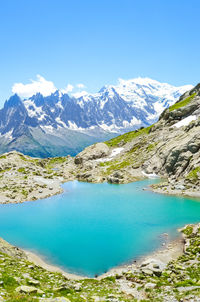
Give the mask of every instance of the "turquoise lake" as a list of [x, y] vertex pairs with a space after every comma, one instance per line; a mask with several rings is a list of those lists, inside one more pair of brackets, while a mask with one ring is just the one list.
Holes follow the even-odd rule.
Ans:
[[64, 193], [47, 199], [19, 204], [0, 205], [0, 236], [11, 243], [39, 254], [50, 263], [57, 265], [70, 272], [92, 277], [103, 273], [116, 266], [127, 263], [160, 247], [164, 239], [161, 234], [168, 232], [171, 240], [178, 236], [177, 228], [187, 223], [200, 222], [200, 202], [190, 199], [157, 194], [142, 189], [155, 181], [147, 180], [123, 185], [82, 183], [77, 181], [64, 183]]

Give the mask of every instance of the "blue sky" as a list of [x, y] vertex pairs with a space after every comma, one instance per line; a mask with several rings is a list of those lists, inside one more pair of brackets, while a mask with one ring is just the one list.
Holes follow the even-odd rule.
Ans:
[[195, 84], [200, 81], [199, 73], [200, 67], [200, 23], [199, 18], [200, 0], [122, 0], [103, 0], [99, 1], [85, 0], [8, 0], [1, 1], [0, 14], [0, 105], [11, 95], [14, 83], [29, 83], [30, 79], [36, 80], [37, 74], [54, 83], [56, 88], [65, 88], [69, 83], [73, 85], [84, 83], [88, 92], [94, 92], [98, 90], [105, 84], [115, 84], [118, 78], [128, 79], [140, 76], [150, 77], [154, 79], [176, 85]]

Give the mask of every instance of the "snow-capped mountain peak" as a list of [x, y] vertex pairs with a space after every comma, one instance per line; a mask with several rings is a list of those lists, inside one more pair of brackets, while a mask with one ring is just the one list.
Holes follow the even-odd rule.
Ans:
[[183, 93], [192, 88], [191, 85], [176, 87], [166, 83], [162, 83], [148, 78], [137, 78], [128, 80], [120, 79], [116, 85], [107, 85], [102, 87], [99, 92], [92, 94], [83, 91], [72, 96], [58, 90], [54, 91], [51, 95], [47, 96], [38, 93], [27, 99], [22, 100], [16, 95], [12, 96], [9, 100], [5, 102], [4, 108], [0, 112], [0, 140], [5, 139], [3, 140], [12, 145], [12, 140], [16, 140], [22, 136], [31, 138], [35, 143], [45, 139], [44, 135], [49, 135], [51, 141], [53, 135], [53, 141], [62, 145], [63, 139], [66, 145], [67, 131], [71, 131], [74, 133], [73, 138], [76, 142], [76, 136], [86, 135], [88, 142], [88, 135], [90, 138], [90, 143], [98, 139], [99, 132], [103, 138], [107, 135], [127, 132], [143, 126], [147, 126], [157, 121], [160, 114], [164, 109], [176, 102]]
[[[148, 78], [143, 78], [142, 77], [127, 80], [119, 79], [117, 85], [105, 85], [96, 94], [90, 94], [86, 91], [78, 92], [71, 97], [58, 90], [51, 94], [50, 96], [44, 97], [40, 94], [35, 95], [29, 99], [23, 102], [30, 116], [35, 118], [44, 124], [52, 125], [52, 120], [55, 127], [69, 127], [69, 129], [91, 129], [91, 127], [103, 127], [104, 130], [120, 132], [135, 128], [139, 126], [146, 126], [156, 121], [163, 110], [174, 103], [184, 92], [192, 88], [192, 85], [177, 87]], [[55, 123], [59, 120], [59, 124]]]

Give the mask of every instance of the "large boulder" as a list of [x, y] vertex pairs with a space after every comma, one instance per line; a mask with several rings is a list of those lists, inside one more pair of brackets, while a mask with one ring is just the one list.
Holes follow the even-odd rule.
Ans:
[[23, 285], [24, 286], [20, 286], [16, 288], [16, 292], [25, 293], [29, 294], [32, 293], [37, 293], [38, 291], [39, 290], [35, 287], [31, 286], [27, 286]]
[[88, 147], [81, 152], [76, 156], [74, 161], [76, 165], [77, 164], [81, 164], [85, 161], [97, 159], [107, 156], [109, 153], [109, 147], [104, 143], [98, 143]]
[[142, 263], [140, 267], [142, 272], [145, 274], [149, 275], [153, 274], [159, 277], [162, 273], [162, 271], [166, 268], [166, 264], [161, 261], [157, 259], [148, 259]]

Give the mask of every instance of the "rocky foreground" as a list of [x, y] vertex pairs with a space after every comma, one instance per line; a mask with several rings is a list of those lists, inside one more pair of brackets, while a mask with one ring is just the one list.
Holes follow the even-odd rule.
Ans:
[[86, 301], [96, 302], [100, 301], [104, 302], [135, 301], [167, 301], [171, 302], [186, 301], [200, 301], [200, 224], [194, 226], [190, 225], [186, 226], [182, 231], [184, 239], [184, 253], [176, 259], [172, 260], [168, 263], [159, 259], [155, 256], [148, 259], [137, 265], [130, 266], [120, 270], [116, 273], [110, 273], [108, 276], [97, 279], [89, 279], [71, 280], [60, 273], [55, 272], [51, 272], [29, 261], [25, 252], [17, 248], [12, 246], [3, 240], [0, 240], [0, 301], [15, 302], [13, 301], [68, 302], [73, 301], [82, 302]]

